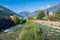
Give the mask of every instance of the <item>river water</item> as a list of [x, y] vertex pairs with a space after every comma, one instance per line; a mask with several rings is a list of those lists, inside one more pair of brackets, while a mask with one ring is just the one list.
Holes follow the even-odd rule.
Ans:
[[[23, 29], [24, 24], [20, 24], [20, 25], [10, 28], [1, 33], [0, 34], [0, 39], [3, 40], [16, 40], [16, 37], [17, 39], [19, 32], [20, 34], [22, 27]], [[48, 38], [50, 38], [45, 40], [50, 40], [48, 39], [53, 40], [60, 40], [60, 29], [55, 29], [57, 28], [50, 27], [46, 25], [40, 25], [39, 23], [41, 30], [42, 28], [43, 35], [44, 35]]]
[[23, 29], [24, 24], [20, 24], [14, 27], [10, 27], [12, 28], [7, 29], [0, 33], [0, 40], [16, 40], [16, 39], [21, 31], [22, 27]]

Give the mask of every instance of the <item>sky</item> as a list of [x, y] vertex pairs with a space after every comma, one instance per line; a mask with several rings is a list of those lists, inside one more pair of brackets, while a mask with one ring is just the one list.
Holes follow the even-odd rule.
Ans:
[[13, 11], [17, 13], [21, 12], [22, 11], [28, 11], [32, 12], [38, 10], [47, 8], [59, 3], [60, 3], [60, 0], [0, 0], [0, 5], [3, 6], [4, 6]]

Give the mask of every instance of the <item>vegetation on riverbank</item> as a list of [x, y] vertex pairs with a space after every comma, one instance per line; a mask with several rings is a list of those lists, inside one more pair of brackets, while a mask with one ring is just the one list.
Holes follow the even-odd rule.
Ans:
[[60, 10], [57, 10], [56, 13], [55, 11], [53, 15], [49, 15], [49, 12], [45, 14], [46, 13], [42, 10], [41, 10], [37, 13], [36, 18], [37, 19], [41, 20], [45, 20], [56, 21], [60, 21]]
[[34, 22], [32, 21], [30, 21], [26, 23], [19, 36], [17, 39], [18, 40], [43, 40], [45, 38], [41, 35], [40, 30], [40, 26]]
[[60, 10], [58, 10], [57, 12], [56, 10], [55, 19], [58, 21], [60, 21]]
[[26, 23], [26, 19], [25, 19], [21, 17], [22, 18], [15, 16], [11, 16], [9, 17], [5, 17], [4, 19], [4, 17], [0, 19], [0, 32], [11, 27], [13, 27], [19, 24], [21, 24]]
[[46, 15], [45, 14], [43, 10], [40, 10], [36, 16], [36, 19], [41, 19], [39, 20], [44, 19], [42, 18]]

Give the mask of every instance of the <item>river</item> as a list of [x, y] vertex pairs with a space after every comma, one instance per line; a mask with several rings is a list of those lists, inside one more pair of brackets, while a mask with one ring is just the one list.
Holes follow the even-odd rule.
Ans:
[[0, 40], [16, 40], [16, 39], [21, 31], [22, 27], [23, 29], [24, 24], [20, 24], [14, 27], [10, 27], [12, 28], [7, 29], [0, 33]]
[[[23, 29], [24, 24], [19, 24], [21, 25], [18, 25], [14, 27], [12, 27], [8, 29], [1, 33], [0, 34], [0, 39], [3, 40], [16, 40], [16, 39], [21, 31], [22, 27]], [[46, 38], [51, 38], [51, 40], [60, 40], [60, 29], [55, 29], [57, 28], [50, 27], [46, 25], [39, 24], [41, 29], [42, 29], [43, 35], [46, 35], [48, 37]]]

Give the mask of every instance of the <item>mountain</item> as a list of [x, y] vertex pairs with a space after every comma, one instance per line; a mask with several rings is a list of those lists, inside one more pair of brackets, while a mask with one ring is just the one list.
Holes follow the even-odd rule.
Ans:
[[56, 11], [59, 10], [60, 10], [60, 3], [55, 5], [54, 5], [46, 9], [43, 10], [46, 12], [48, 11], [53, 13], [54, 15]]
[[14, 12], [5, 7], [1, 6], [0, 7], [0, 15], [3, 16], [9, 16], [15, 14]]
[[26, 18], [26, 17], [31, 16], [35, 16], [38, 12], [40, 10], [37, 10], [33, 12], [25, 11], [23, 11], [19, 13], [18, 14]]
[[[54, 5], [48, 8], [44, 9], [44, 12], [47, 13], [47, 11], [52, 12], [54, 15], [56, 11], [59, 10], [60, 10], [60, 3], [55, 5]], [[37, 10], [31, 13], [35, 16], [38, 12], [40, 10]]]
[[39, 10], [35, 10], [37, 11], [32, 12], [32, 16], [38, 15], [36, 14], [40, 11]]
[[[55, 11], [56, 12], [58, 10], [60, 10], [60, 3], [58, 4], [45, 9], [44, 10], [45, 14], [47, 11], [52, 12], [53, 12], [53, 15]], [[33, 12], [23, 11], [18, 14], [24, 17], [33, 16], [35, 16], [38, 12], [39, 10], [37, 10]]]
[[23, 11], [17, 14], [19, 14], [20, 15], [26, 18], [26, 17], [31, 16], [31, 12], [27, 11]]
[[0, 6], [0, 31], [11, 27], [15, 26], [15, 24], [10, 17], [11, 16], [21, 16], [19, 15], [7, 8], [3, 6]]
[[7, 8], [3, 6], [0, 6], [0, 16], [10, 16], [12, 15], [21, 16], [19, 15]]

